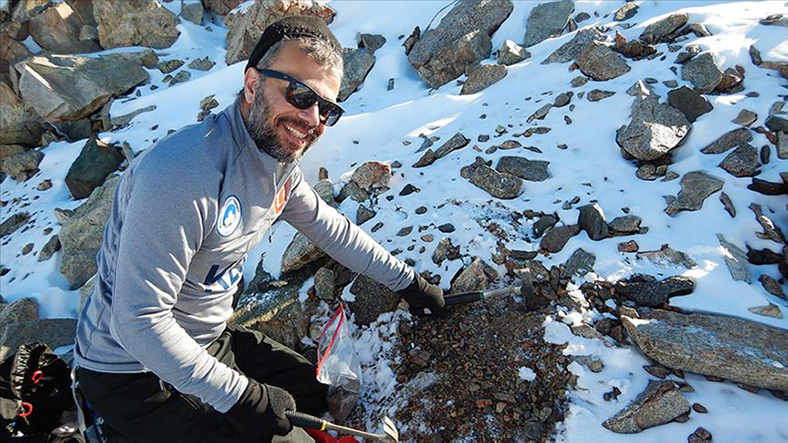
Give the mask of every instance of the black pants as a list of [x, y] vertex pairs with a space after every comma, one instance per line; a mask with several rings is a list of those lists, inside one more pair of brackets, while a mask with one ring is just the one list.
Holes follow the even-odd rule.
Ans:
[[[80, 368], [77, 372], [80, 389], [93, 410], [113, 428], [126, 436], [142, 442], [213, 441], [252, 441], [238, 432], [222, 413], [203, 403], [196, 397], [181, 393], [161, 381], [154, 373], [122, 374], [102, 373]], [[207, 348], [208, 352], [222, 362], [261, 383], [270, 384], [287, 390], [295, 399], [299, 411], [319, 415], [326, 410], [326, 386], [316, 380], [315, 366], [298, 353], [257, 332], [228, 326], [221, 336]]]

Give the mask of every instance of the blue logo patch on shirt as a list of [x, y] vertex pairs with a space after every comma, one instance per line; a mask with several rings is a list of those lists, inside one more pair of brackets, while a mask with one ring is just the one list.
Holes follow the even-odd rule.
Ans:
[[237, 228], [240, 224], [242, 219], [242, 207], [240, 202], [236, 196], [231, 196], [226, 199], [219, 212], [219, 218], [217, 222], [217, 231], [220, 236], [227, 237], [231, 235]]

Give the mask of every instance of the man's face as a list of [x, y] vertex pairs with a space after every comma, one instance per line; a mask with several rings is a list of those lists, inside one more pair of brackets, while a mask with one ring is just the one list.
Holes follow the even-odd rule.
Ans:
[[[321, 123], [317, 104], [305, 110], [297, 109], [285, 100], [285, 91], [288, 85], [287, 81], [274, 78], [260, 77], [259, 73], [250, 69], [260, 79], [254, 88], [255, 92], [246, 121], [247, 128], [260, 149], [282, 162], [292, 162], [298, 160], [309, 147], [316, 142], [325, 130], [325, 125]], [[291, 76], [310, 86], [313, 90], [325, 98], [334, 101], [338, 95], [340, 80], [337, 74], [328, 67], [320, 66], [300, 49], [298, 42], [292, 41], [283, 45], [268, 68]]]

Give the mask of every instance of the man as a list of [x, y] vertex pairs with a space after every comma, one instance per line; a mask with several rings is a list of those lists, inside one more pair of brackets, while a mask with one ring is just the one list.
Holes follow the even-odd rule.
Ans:
[[280, 218], [293, 225], [339, 262], [396, 290], [414, 307], [440, 311], [444, 305], [443, 293], [394, 257], [351, 222], [324, 203], [305, 181], [297, 165], [302, 154], [343, 114], [336, 101], [342, 74], [341, 46], [322, 20], [308, 17], [289, 17], [268, 26], [251, 56], [245, 71], [243, 89], [235, 104], [200, 124], [186, 127], [159, 142], [133, 162], [120, 180], [99, 255], [96, 288], [79, 316], [75, 356], [80, 389], [90, 405], [114, 430], [140, 441], [264, 441], [293, 430], [284, 412], [294, 410], [317, 414], [325, 410], [325, 386], [316, 381], [314, 366], [301, 356], [261, 334], [227, 326], [246, 254], [257, 244], [274, 221]]

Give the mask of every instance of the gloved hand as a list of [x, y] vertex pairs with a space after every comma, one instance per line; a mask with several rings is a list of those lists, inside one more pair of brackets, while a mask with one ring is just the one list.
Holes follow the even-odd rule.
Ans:
[[273, 434], [283, 436], [288, 434], [292, 429], [292, 425], [285, 415], [285, 411], [296, 411], [296, 404], [294, 398], [286, 391], [277, 387], [259, 383], [249, 378], [249, 383], [246, 389], [234, 406], [226, 414], [228, 419], [243, 435], [252, 436], [269, 437]]
[[410, 312], [415, 315], [422, 316], [427, 315], [425, 308], [429, 309], [432, 315], [440, 314], [444, 311], [445, 301], [443, 295], [443, 290], [439, 287], [428, 282], [424, 278], [417, 274], [413, 282], [406, 288], [397, 292], [400, 296], [406, 300], [410, 307]]

